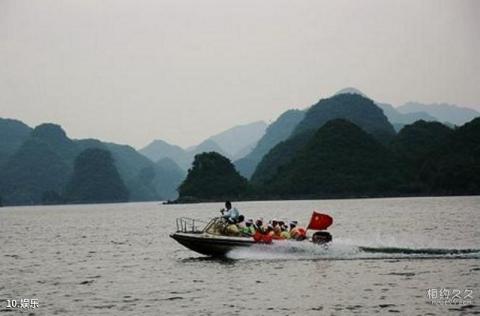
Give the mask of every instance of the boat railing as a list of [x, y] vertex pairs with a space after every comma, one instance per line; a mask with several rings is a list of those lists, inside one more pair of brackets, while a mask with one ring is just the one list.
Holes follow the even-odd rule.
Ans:
[[177, 232], [191, 233], [198, 232], [202, 232], [203, 228], [206, 224], [206, 222], [198, 219], [195, 219], [186, 217], [182, 217], [176, 219]]
[[224, 232], [227, 225], [227, 222], [221, 217], [215, 217], [210, 220], [206, 226], [205, 225], [204, 231], [214, 235], [224, 235]]

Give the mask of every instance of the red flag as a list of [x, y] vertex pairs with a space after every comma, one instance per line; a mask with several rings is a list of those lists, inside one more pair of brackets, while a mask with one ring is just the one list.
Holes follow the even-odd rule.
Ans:
[[326, 229], [333, 223], [333, 219], [329, 215], [318, 213], [314, 211], [311, 218], [310, 222], [307, 228], [307, 229], [318, 230], [324, 230]]

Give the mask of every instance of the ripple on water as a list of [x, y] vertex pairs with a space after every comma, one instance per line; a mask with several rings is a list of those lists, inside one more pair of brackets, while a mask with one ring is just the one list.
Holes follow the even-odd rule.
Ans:
[[79, 283], [81, 285], [89, 285], [93, 283], [95, 281], [93, 280], [86, 280]]
[[177, 300], [181, 300], [185, 298], [181, 296], [171, 296], [173, 297], [169, 297], [164, 300], [172, 301]]
[[113, 304], [109, 304], [107, 305], [97, 305], [91, 306], [95, 309], [110, 309], [116, 306]]

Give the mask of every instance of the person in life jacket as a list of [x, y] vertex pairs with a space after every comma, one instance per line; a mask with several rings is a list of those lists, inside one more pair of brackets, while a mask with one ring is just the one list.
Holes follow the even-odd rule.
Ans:
[[273, 236], [274, 232], [273, 230], [273, 226], [272, 224], [268, 224], [266, 229], [265, 232], [266, 235]]
[[291, 237], [290, 233], [287, 229], [283, 229], [285, 230], [282, 230], [280, 235], [282, 238], [283, 239], [291, 239]]
[[224, 229], [224, 234], [228, 236], [239, 236], [241, 235], [239, 229], [237, 225], [233, 224], [227, 224], [227, 225]]
[[289, 227], [290, 225], [290, 232], [289, 232], [292, 239], [298, 240], [300, 241], [306, 239], [306, 229], [302, 227], [298, 227], [296, 221], [291, 221]]
[[282, 235], [282, 231], [280, 225], [277, 224], [273, 229], [273, 231], [271, 235], [272, 237], [272, 239], [284, 239], [284, 237]]
[[280, 220], [272, 220], [272, 232], [270, 232], [270, 234], [274, 240], [277, 239], [277, 240], [290, 239], [291, 237], [286, 225], [284, 221]]
[[306, 229], [302, 227], [297, 227], [291, 231], [291, 238], [297, 240], [297, 241], [301, 241], [305, 239], [306, 239]]
[[272, 243], [272, 237], [270, 234], [271, 230], [268, 228], [264, 231], [266, 232], [260, 232], [258, 229], [253, 236], [254, 241], [258, 243], [263, 243], [268, 244]]
[[240, 229], [240, 233], [241, 231], [242, 235], [248, 236], [252, 236], [254, 235], [256, 231], [253, 224], [253, 220], [252, 219], [248, 219], [245, 223], [245, 225], [241, 228]]
[[272, 225], [273, 229], [274, 228], [278, 225], [278, 221], [275, 219], [271, 219], [273, 220], [269, 221], [269, 224]]
[[297, 221], [290, 221], [289, 224], [289, 233], [293, 238], [293, 234], [294, 235], [296, 231]]
[[258, 218], [260, 219], [257, 219], [254, 225], [254, 230], [255, 228], [256, 232], [258, 232], [262, 234], [265, 233], [266, 230], [264, 226], [263, 225], [263, 218]]
[[279, 225], [282, 231], [286, 231], [288, 228], [286, 223], [284, 222], [286, 221], [279, 221]]
[[239, 229], [240, 232], [245, 226], [246, 224], [244, 221], [244, 215], [239, 215], [238, 219], [237, 220], [236, 224]]

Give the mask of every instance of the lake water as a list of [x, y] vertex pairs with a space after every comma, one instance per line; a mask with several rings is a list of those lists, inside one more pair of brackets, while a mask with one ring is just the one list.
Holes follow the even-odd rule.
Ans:
[[[447, 197], [340, 200], [245, 202], [233, 204], [248, 217], [280, 218], [295, 219], [305, 224], [315, 208], [333, 216], [334, 223], [330, 230], [335, 239], [329, 249], [291, 242], [275, 247], [257, 247], [231, 252], [225, 260], [209, 259], [184, 248], [168, 236], [175, 228], [175, 218], [183, 216], [206, 219], [217, 215], [222, 204], [161, 205], [157, 203], [137, 203], [98, 205], [0, 208], [0, 313], [7, 315], [231, 315], [332, 315], [354, 314], [451, 315], [480, 313], [480, 197]], [[7, 299], [34, 299], [38, 299], [39, 307], [34, 309], [7, 308]], [[443, 304], [441, 298], [445, 298], [448, 290], [450, 298], [459, 292], [463, 302], [459, 305]], [[470, 253], [455, 253], [460, 249], [471, 249]], [[362, 246], [373, 248], [374, 252], [360, 250]]]

